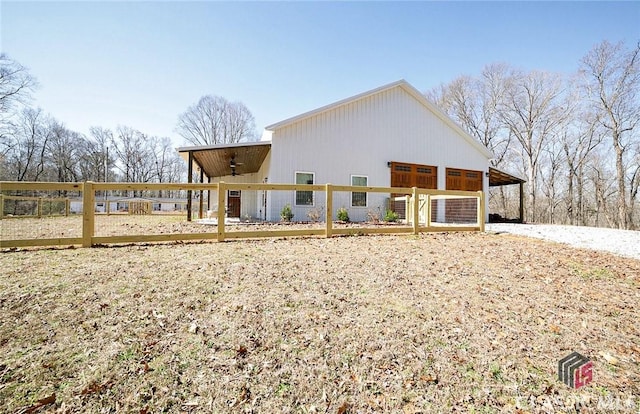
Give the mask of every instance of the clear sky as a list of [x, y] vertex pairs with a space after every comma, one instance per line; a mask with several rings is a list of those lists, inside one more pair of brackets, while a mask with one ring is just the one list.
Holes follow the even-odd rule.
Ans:
[[174, 130], [178, 115], [205, 94], [221, 95], [232, 101], [241, 101], [253, 112], [259, 132], [267, 125], [403, 78], [423, 92], [463, 74], [477, 75], [487, 63], [503, 62], [525, 69], [537, 69], [567, 73], [576, 70], [580, 59], [600, 40], [634, 42], [640, 41], [640, 2], [211, 2], [110, 1], [96, 2], [37, 2], [0, 0], [0, 49], [27, 67], [41, 84], [33, 102], [74, 130], [87, 134], [90, 126], [114, 127], [125, 124], [152, 135], [172, 137], [177, 146], [183, 143]]

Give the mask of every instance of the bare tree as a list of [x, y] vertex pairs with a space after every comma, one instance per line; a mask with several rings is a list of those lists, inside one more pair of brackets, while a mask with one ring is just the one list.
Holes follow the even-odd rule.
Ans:
[[598, 119], [600, 124], [610, 136], [615, 158], [617, 191], [617, 224], [619, 228], [629, 228], [632, 223], [626, 198], [627, 192], [626, 176], [628, 172], [627, 153], [634, 139], [639, 139], [634, 133], [640, 121], [640, 42], [630, 50], [625, 49], [623, 43], [612, 44], [604, 41], [593, 48], [582, 60], [582, 71], [585, 76], [584, 85], [593, 108], [599, 115]]
[[559, 138], [561, 142], [567, 169], [567, 186], [566, 201], [568, 222], [573, 225], [586, 225], [585, 208], [585, 170], [588, 165], [592, 152], [601, 144], [603, 137], [602, 130], [598, 126], [597, 116], [582, 105], [576, 104], [583, 101], [582, 96], [574, 90], [566, 100], [568, 109], [570, 113], [566, 123], [562, 126]]
[[100, 127], [91, 127], [89, 131], [89, 137], [84, 139], [80, 165], [81, 175], [83, 180], [104, 181], [104, 182], [115, 181], [115, 176], [112, 171], [114, 167], [114, 157], [109, 152], [109, 146], [113, 139], [113, 134], [111, 130]]
[[566, 115], [565, 111], [561, 104], [561, 99], [563, 92], [562, 79], [557, 75], [536, 71], [526, 73], [519, 71], [514, 71], [510, 77], [510, 84], [506, 89], [507, 98], [500, 109], [501, 118], [506, 124], [520, 145], [521, 154], [528, 180], [527, 187], [529, 206], [527, 213], [527, 221], [536, 221], [537, 217], [536, 204], [538, 185], [539, 161], [549, 137], [553, 135], [564, 120]]
[[147, 136], [141, 132], [132, 128], [124, 126], [119, 126], [116, 130], [115, 134], [112, 138], [111, 145], [114, 149], [115, 156], [117, 160], [116, 168], [120, 170], [122, 174], [122, 180], [126, 182], [151, 182], [153, 177], [154, 165], [154, 160], [152, 152], [149, 145], [149, 140]]
[[84, 146], [84, 137], [78, 133], [67, 129], [63, 124], [56, 120], [51, 120], [48, 126], [49, 132], [49, 137], [47, 148], [47, 153], [51, 171], [51, 177], [54, 181], [63, 182], [73, 182], [77, 181], [81, 178], [80, 163]]
[[499, 115], [498, 108], [503, 102], [505, 98], [505, 89], [507, 85], [507, 78], [508, 68], [502, 64], [492, 64], [484, 68], [480, 78], [465, 76], [458, 77], [451, 82], [427, 93], [426, 96], [437, 104], [464, 128], [467, 132], [492, 151], [496, 157], [491, 161], [494, 166], [500, 165], [503, 161], [509, 146], [511, 135]]
[[37, 81], [29, 72], [29, 70], [16, 61], [9, 58], [5, 53], [0, 53], [0, 122], [12, 108], [15, 103], [25, 103], [31, 98], [31, 94], [37, 86]]
[[19, 181], [37, 181], [43, 178], [45, 171], [47, 144], [50, 137], [47, 126], [48, 120], [41, 109], [24, 108], [18, 115], [16, 120], [9, 125], [7, 134], [2, 142], [2, 148], [1, 152], [6, 169], [2, 173], [3, 179]]
[[196, 104], [189, 107], [184, 113], [179, 116], [176, 132], [188, 142], [194, 145], [213, 145], [256, 140], [255, 120], [248, 108], [240, 102], [229, 102], [224, 97], [208, 95], [202, 97]]
[[[154, 163], [154, 180], [160, 183], [165, 182], [179, 182], [186, 169], [184, 162], [173, 148], [171, 140], [166, 137], [151, 137], [149, 143]], [[160, 197], [164, 196], [161, 190], [158, 195]]]

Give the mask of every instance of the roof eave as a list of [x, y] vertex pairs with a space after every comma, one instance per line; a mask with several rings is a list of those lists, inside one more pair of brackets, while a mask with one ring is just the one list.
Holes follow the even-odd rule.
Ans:
[[190, 152], [210, 150], [230, 148], [239, 148], [253, 146], [271, 145], [271, 141], [253, 141], [249, 142], [244, 142], [229, 144], [201, 145], [203, 146], [177, 147], [176, 151], [184, 153], [185, 152]]

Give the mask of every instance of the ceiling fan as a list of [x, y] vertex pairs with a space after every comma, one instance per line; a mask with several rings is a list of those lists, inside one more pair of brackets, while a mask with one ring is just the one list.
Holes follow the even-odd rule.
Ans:
[[236, 154], [233, 154], [230, 159], [230, 163], [231, 173], [232, 176], [239, 176], [242, 174], [238, 174], [236, 171], [236, 167], [243, 165], [245, 163], [237, 162], [235, 159]]

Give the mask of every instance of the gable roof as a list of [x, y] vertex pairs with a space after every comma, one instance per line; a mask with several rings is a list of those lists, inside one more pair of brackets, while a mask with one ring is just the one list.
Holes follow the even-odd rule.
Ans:
[[488, 148], [474, 138], [465, 131], [445, 113], [428, 99], [414, 87], [405, 80], [403, 79], [397, 81], [356, 95], [299, 115], [284, 120], [264, 127], [266, 130], [271, 131], [285, 127], [309, 118], [367, 98], [373, 95], [378, 94], [396, 88], [400, 88], [409, 94], [437, 117], [461, 136], [471, 145], [488, 158], [493, 158], [494, 156]]

